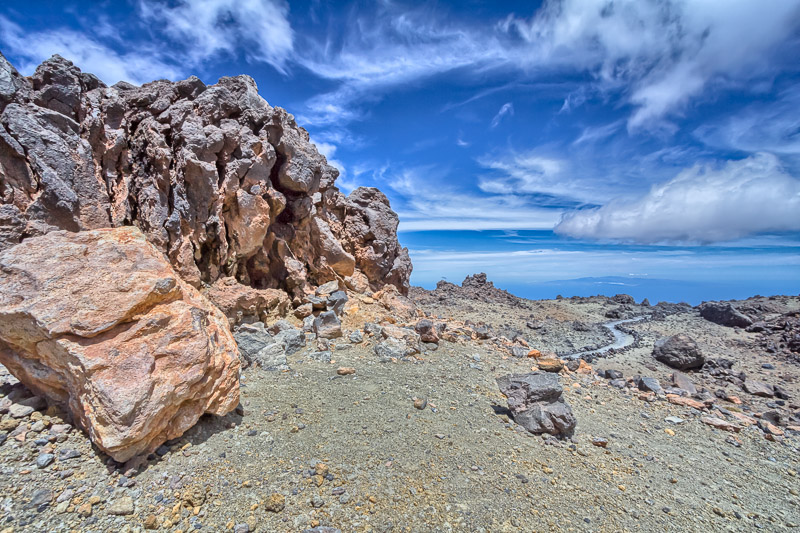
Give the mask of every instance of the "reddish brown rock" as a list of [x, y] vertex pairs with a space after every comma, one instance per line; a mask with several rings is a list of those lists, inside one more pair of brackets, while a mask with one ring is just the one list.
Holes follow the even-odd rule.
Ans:
[[706, 405], [702, 402], [689, 398], [671, 394], [667, 394], [667, 400], [671, 403], [677, 405], [694, 408], [700, 410], [706, 409]]
[[555, 358], [541, 358], [537, 360], [538, 369], [543, 371], [550, 372], [559, 372], [563, 369], [564, 365], [562, 360]]
[[204, 413], [224, 415], [239, 404], [238, 374], [240, 366], [237, 349], [224, 315], [191, 286], [182, 281], [160, 253], [137, 228], [127, 227], [74, 233], [59, 231], [26, 240], [0, 254], [0, 361], [31, 390], [65, 406], [98, 446], [119, 462], [153, 450], [165, 441], [182, 435]]
[[223, 311], [232, 325], [239, 324], [246, 318], [253, 318], [257, 321], [268, 322], [285, 314], [290, 302], [285, 292], [274, 289], [255, 289], [237, 282], [235, 278], [228, 277], [219, 279], [211, 286], [203, 290], [203, 295]]
[[409, 321], [416, 317], [416, 313], [417, 309], [415, 304], [401, 293], [394, 285], [388, 285], [380, 291], [375, 293], [373, 297], [377, 300], [397, 319], [403, 321]]
[[176, 82], [160, 80], [142, 85], [119, 84], [109, 87], [60, 56], [54, 56], [40, 65], [32, 77], [24, 78], [0, 54], [0, 71], [7, 79], [0, 100], [0, 251], [26, 238], [57, 230], [75, 231], [134, 225], [163, 253], [182, 278], [197, 288], [227, 277], [253, 289], [278, 289], [301, 301], [312, 286], [343, 277], [358, 292], [377, 290], [391, 283], [405, 296], [412, 267], [407, 252], [397, 241], [398, 218], [380, 190], [361, 187], [346, 196], [334, 186], [339, 171], [328, 164], [290, 112], [267, 104], [250, 76], [225, 77], [209, 87], [196, 77]]
[[730, 423], [726, 421], [716, 417], [702, 417], [701, 420], [703, 423], [718, 429], [725, 431], [734, 432], [739, 432], [741, 429], [741, 427]]
[[430, 319], [420, 319], [415, 326], [415, 330], [420, 336], [421, 342], [432, 343], [439, 343], [439, 336], [435, 324]]

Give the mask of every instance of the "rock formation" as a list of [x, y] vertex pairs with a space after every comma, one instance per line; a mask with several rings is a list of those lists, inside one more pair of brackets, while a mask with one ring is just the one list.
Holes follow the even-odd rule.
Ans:
[[703, 367], [705, 359], [698, 346], [695, 340], [686, 334], [681, 333], [672, 336], [660, 339], [656, 342], [653, 351], [654, 358], [672, 368], [683, 370], [697, 369]]
[[573, 434], [576, 424], [576, 420], [570, 407], [563, 398], [563, 390], [556, 374], [544, 372], [535, 372], [526, 374], [514, 374], [497, 378], [497, 383], [500, 390], [508, 399], [508, 405], [512, 418], [531, 433], [538, 434], [547, 433], [553, 435], [565, 436], [569, 437]]
[[53, 231], [44, 236], [29, 238], [0, 254], [0, 361], [34, 392], [65, 406], [101, 449], [120, 462], [151, 451], [165, 441], [182, 435], [203, 413], [226, 414], [239, 405], [239, 361], [237, 349], [225, 316], [193, 287], [181, 280], [160, 252], [134, 227], [79, 232]]
[[753, 323], [752, 319], [735, 308], [730, 303], [716, 302], [705, 302], [699, 306], [700, 315], [707, 320], [724, 326], [745, 328], [749, 326]]
[[[244, 291], [245, 314], [272, 312], [261, 304], [286, 305], [273, 294], [260, 296], [248, 290], [278, 289], [287, 292], [296, 308], [312, 293], [312, 286], [338, 279], [357, 292], [377, 291], [389, 283], [406, 295], [411, 266], [407, 251], [398, 244], [396, 233], [398, 219], [385, 196], [375, 188], [358, 188], [346, 198], [334, 185], [338, 173], [309, 141], [308, 133], [283, 109], [270, 106], [258, 93], [254, 80], [246, 75], [223, 79], [208, 87], [195, 76], [176, 83], [160, 80], [138, 87], [122, 82], [110, 87], [57, 55], [44, 62], [29, 79], [21, 76], [0, 54], [0, 250], [54, 230], [80, 231], [107, 227], [136, 226], [160, 249], [183, 279], [195, 287], [223, 285], [225, 302], [237, 302], [236, 289]], [[232, 321], [239, 321], [241, 309], [222, 304]], [[221, 291], [213, 290], [207, 294], [212, 300]]]

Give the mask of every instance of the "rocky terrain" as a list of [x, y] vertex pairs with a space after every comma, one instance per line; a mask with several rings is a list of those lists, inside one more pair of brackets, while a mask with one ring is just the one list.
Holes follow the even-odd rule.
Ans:
[[56, 56], [26, 79], [0, 56], [0, 363], [0, 533], [36, 532], [351, 531], [787, 531], [800, 527], [800, 450], [800, 296], [783, 296], [701, 304], [636, 302], [628, 295], [529, 301], [497, 288], [480, 273], [458, 285], [442, 282], [432, 291], [409, 286], [410, 261], [396, 239], [397, 217], [380, 191], [361, 188], [346, 197], [334, 187], [335, 173], [289, 114], [258, 97], [253, 79], [241, 75], [208, 87], [197, 79], [109, 87]]
[[[436, 291], [411, 290], [424, 315], [404, 322], [374, 298], [352, 293], [341, 314], [341, 335], [324, 340], [306, 331], [303, 347], [286, 349], [283, 361], [271, 371], [255, 363], [241, 373], [241, 408], [224, 417], [205, 417], [182, 437], [168, 442], [141, 462], [117, 463], [95, 448], [62, 411], [33, 399], [9, 374], [1, 391], [13, 403], [4, 417], [2, 526], [9, 531], [293, 531], [329, 527], [344, 531], [653, 531], [791, 530], [800, 523], [800, 484], [797, 477], [800, 418], [797, 354], [789, 344], [774, 339], [774, 353], [762, 347], [787, 330], [754, 331], [717, 324], [701, 317], [699, 308], [631, 304], [600, 297], [490, 304], [464, 298], [425, 308], [421, 301], [436, 300]], [[571, 437], [536, 436], [515, 422], [495, 379], [529, 372], [566, 344], [554, 334], [527, 327], [528, 321], [548, 321], [559, 336], [585, 341], [596, 326], [609, 322], [606, 314], [622, 305], [647, 318], [628, 327], [637, 333], [636, 345], [576, 366], [568, 360], [556, 376], [577, 422]], [[682, 333], [692, 337], [704, 365], [680, 372], [655, 358], [657, 341]], [[800, 297], [771, 297], [731, 303], [739, 310], [763, 309], [752, 322], [776, 324], [800, 315]], [[410, 333], [421, 321], [445, 325], [438, 343], [422, 343]], [[395, 335], [407, 339], [398, 344], [418, 347], [418, 353], [386, 357], [379, 347]], [[540, 357], [513, 357], [513, 346], [525, 341]], [[35, 407], [22, 416], [8, 414], [20, 404]], [[497, 333], [515, 328], [521, 332], [515, 342]], [[300, 332], [301, 319], [287, 319]], [[483, 325], [473, 320], [482, 309]]]

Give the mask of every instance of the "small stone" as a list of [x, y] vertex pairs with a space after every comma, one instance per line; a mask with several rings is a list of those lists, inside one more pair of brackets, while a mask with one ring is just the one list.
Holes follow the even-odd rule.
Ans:
[[772, 386], [768, 384], [761, 382], [753, 380], [745, 380], [743, 387], [745, 391], [753, 395], [762, 397], [766, 397], [770, 398], [774, 396], [774, 390]]
[[52, 501], [53, 497], [53, 492], [48, 489], [39, 489], [34, 493], [30, 502], [29, 507], [37, 508], [44, 504], [48, 504]]
[[356, 369], [352, 367], [341, 367], [337, 369], [337, 374], [342, 376], [355, 374], [356, 373]]
[[415, 398], [413, 404], [415, 408], [419, 410], [423, 410], [426, 408], [427, 404], [427, 399], [421, 398]]
[[538, 369], [543, 371], [556, 373], [562, 371], [564, 364], [560, 359], [550, 358], [541, 358], [537, 360]]
[[650, 377], [642, 377], [639, 381], [638, 386], [640, 390], [648, 392], [652, 392], [658, 394], [664, 391], [663, 390], [658, 380], [654, 378]]
[[38, 456], [36, 461], [37, 467], [41, 469], [45, 468], [54, 462], [55, 458], [54, 454], [45, 453]]
[[92, 506], [91, 504], [87, 502], [78, 507], [77, 511], [80, 516], [84, 517], [88, 517], [92, 515]]
[[317, 508], [321, 508], [325, 503], [324, 499], [317, 495], [313, 496], [310, 503], [311, 503], [312, 507]]
[[32, 414], [35, 410], [34, 408], [29, 406], [18, 404], [12, 404], [8, 410], [8, 414], [13, 418], [23, 418], [28, 416]]
[[145, 529], [149, 530], [153, 530], [158, 529], [159, 525], [158, 522], [158, 518], [153, 514], [149, 514], [146, 518], [143, 525]]
[[61, 449], [58, 453], [58, 457], [59, 461], [64, 461], [77, 458], [81, 456], [81, 454], [79, 451], [72, 449]]
[[124, 516], [134, 514], [134, 502], [132, 496], [122, 496], [114, 501], [107, 510], [108, 514], [119, 516]]
[[277, 513], [281, 512], [285, 507], [285, 496], [281, 494], [277, 493], [272, 493], [267, 500], [264, 507], [267, 511]]
[[716, 417], [702, 417], [701, 422], [708, 425], [721, 430], [733, 432], [739, 432], [742, 428]]
[[598, 437], [594, 437], [591, 442], [594, 446], [598, 447], [605, 448], [608, 446], [608, 440], [604, 438]]

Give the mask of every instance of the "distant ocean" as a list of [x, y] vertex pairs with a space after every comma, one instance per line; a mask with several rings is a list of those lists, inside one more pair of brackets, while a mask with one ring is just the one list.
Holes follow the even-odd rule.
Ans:
[[639, 245], [562, 239], [551, 231], [520, 231], [510, 232], [488, 230], [484, 231], [446, 231], [404, 232], [400, 234], [401, 243], [409, 247], [414, 268], [411, 284], [432, 288], [442, 279], [458, 284], [469, 274], [485, 272], [494, 285], [521, 297], [533, 299], [549, 299], [557, 297], [628, 294], [640, 301], [645, 297], [654, 304], [660, 301], [685, 302], [695, 305], [708, 300], [744, 299], [756, 295], [800, 295], [800, 234], [755, 237], [734, 242], [711, 245]]
[[771, 282], [767, 280], [755, 283], [750, 282], [746, 284], [732, 283], [693, 282], [663, 279], [649, 279], [614, 277], [601, 277], [599, 278], [585, 278], [526, 284], [517, 284], [505, 286], [501, 283], [495, 285], [517, 296], [534, 300], [543, 299], [552, 299], [559, 295], [566, 297], [581, 296], [630, 294], [638, 303], [646, 297], [652, 305], [661, 301], [672, 302], [686, 302], [692, 305], [697, 305], [703, 301], [720, 300], [738, 300], [757, 295], [768, 296], [781, 294], [800, 295], [800, 282], [793, 285], [782, 282]]

